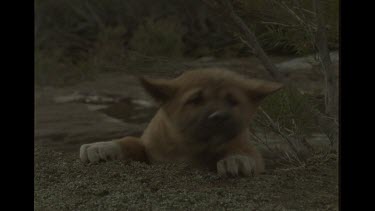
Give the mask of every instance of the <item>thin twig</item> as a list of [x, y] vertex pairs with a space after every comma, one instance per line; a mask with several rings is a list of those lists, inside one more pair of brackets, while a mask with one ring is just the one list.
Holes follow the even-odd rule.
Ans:
[[284, 140], [286, 140], [292, 149], [297, 155], [299, 154], [298, 150], [297, 150], [292, 142], [281, 130], [268, 114], [260, 107], [259, 106], [260, 111], [266, 116], [270, 124], [272, 129], [278, 133]]
[[261, 21], [260, 23], [264, 24], [273, 25], [277, 25], [286, 27], [290, 27], [293, 28], [297, 26], [298, 25], [291, 25], [280, 23], [275, 22]]
[[274, 152], [274, 150], [269, 146], [268, 142], [263, 140], [254, 133], [252, 132], [250, 132], [250, 135], [257, 141], [265, 146], [266, 146], [266, 147], [270, 152]]

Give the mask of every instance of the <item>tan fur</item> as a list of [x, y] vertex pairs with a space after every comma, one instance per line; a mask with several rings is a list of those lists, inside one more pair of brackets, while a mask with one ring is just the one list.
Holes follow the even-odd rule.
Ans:
[[[250, 142], [248, 127], [257, 108], [263, 98], [281, 88], [281, 84], [254, 79], [247, 79], [227, 70], [219, 69], [201, 69], [187, 72], [172, 80], [158, 79], [141, 79], [142, 85], [159, 104], [160, 108], [140, 138], [128, 137], [115, 141], [120, 145], [125, 158], [153, 163], [157, 162], [186, 161], [217, 169], [219, 173], [237, 175], [241, 173], [249, 175], [251, 170], [253, 174], [258, 174], [264, 170], [264, 164], [261, 155]], [[228, 111], [230, 115], [228, 121], [234, 122], [225, 127], [218, 123], [216, 127], [211, 127], [211, 122], [206, 123], [212, 119], [215, 112], [223, 110]], [[209, 125], [215, 132], [200, 128], [199, 124], [203, 126]], [[205, 114], [211, 114], [208, 118]]]

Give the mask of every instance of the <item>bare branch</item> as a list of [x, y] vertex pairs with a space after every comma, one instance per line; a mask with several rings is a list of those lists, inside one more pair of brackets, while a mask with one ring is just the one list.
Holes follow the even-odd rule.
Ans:
[[328, 42], [326, 34], [326, 31], [323, 8], [320, 0], [314, 0], [314, 3], [318, 28], [316, 34], [316, 46], [318, 50], [321, 64], [324, 71], [326, 91], [325, 97], [326, 103], [325, 101], [326, 107], [326, 113], [333, 116], [333, 117], [337, 118], [338, 112], [337, 114], [338, 100], [338, 91], [337, 80], [335, 79], [335, 75], [334, 70], [330, 56], [328, 46]]
[[221, 8], [223, 13], [227, 14], [233, 22], [242, 32], [244, 36], [245, 44], [252, 47], [254, 55], [259, 58], [262, 63], [269, 74], [277, 81], [281, 81], [281, 82], [285, 81], [283, 76], [276, 67], [271, 61], [263, 49], [260, 45], [255, 35], [240, 17], [236, 14], [230, 1], [231, 0], [217, 0], [213, 2], [209, 0], [203, 0], [210, 6], [217, 8], [219, 5]]
[[266, 138], [265, 140], [264, 140], [256, 135], [254, 132], [250, 132], [250, 134], [254, 139], [256, 141], [264, 145], [270, 152], [274, 152], [274, 151], [269, 145]]
[[287, 142], [290, 146], [292, 150], [297, 154], [295, 155], [299, 155], [299, 152], [287, 135], [286, 135], [282, 132], [280, 128], [266, 112], [260, 107], [259, 108], [259, 109], [262, 113], [268, 120], [270, 124], [272, 129], [280, 135], [283, 139], [287, 141]]
[[277, 25], [286, 27], [295, 28], [296, 28], [297, 25], [290, 25], [281, 23], [273, 22], [262, 21], [259, 23], [270, 25]]

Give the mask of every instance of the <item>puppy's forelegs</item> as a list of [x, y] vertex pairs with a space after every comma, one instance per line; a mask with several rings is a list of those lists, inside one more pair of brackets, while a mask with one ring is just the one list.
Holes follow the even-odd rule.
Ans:
[[131, 159], [131, 160], [147, 162], [147, 158], [144, 147], [142, 143], [139, 138], [131, 137], [124, 137], [126, 138], [105, 142], [98, 142], [89, 144], [85, 144], [81, 146], [80, 151], [80, 159], [84, 162], [97, 163], [95, 162], [103, 161], [121, 159]]
[[238, 143], [234, 143], [229, 146], [223, 154], [221, 158], [217, 163], [217, 171], [219, 175], [223, 175], [238, 176], [238, 175], [249, 176], [257, 175], [264, 171], [264, 163], [261, 155], [254, 146], [249, 143], [245, 142], [240, 142]]

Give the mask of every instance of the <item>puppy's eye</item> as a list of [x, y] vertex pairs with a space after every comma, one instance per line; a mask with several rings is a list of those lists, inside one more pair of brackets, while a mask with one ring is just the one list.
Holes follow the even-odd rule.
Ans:
[[203, 97], [201, 93], [199, 93], [195, 94], [196, 95], [190, 97], [186, 102], [186, 104], [196, 105], [202, 103], [203, 101]]
[[239, 102], [238, 101], [233, 95], [229, 94], [226, 96], [226, 100], [227, 102], [230, 106], [234, 106], [238, 105]]

